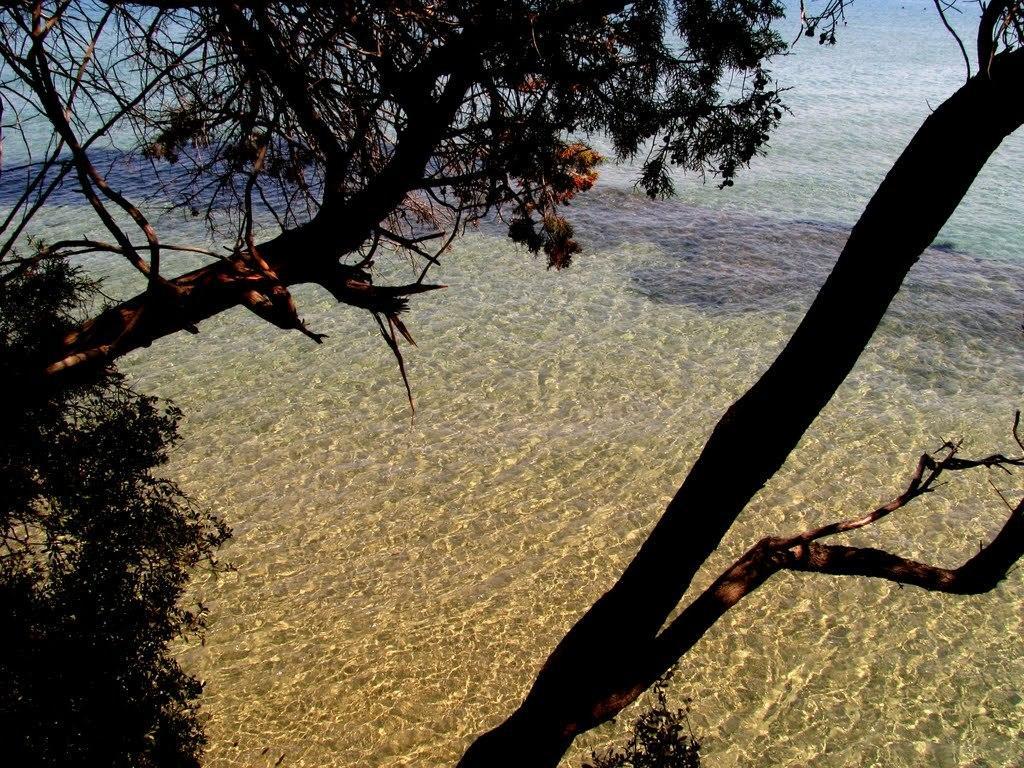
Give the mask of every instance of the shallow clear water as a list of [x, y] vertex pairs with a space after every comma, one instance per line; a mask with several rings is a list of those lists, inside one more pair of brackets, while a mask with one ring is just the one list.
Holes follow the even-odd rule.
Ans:
[[[295, 297], [312, 329], [331, 335], [321, 348], [236, 310], [207, 322], [198, 337], [173, 337], [125, 361], [143, 389], [172, 397], [188, 414], [171, 475], [235, 526], [224, 555], [236, 572], [198, 578], [194, 589], [212, 608], [207, 642], [181, 648], [182, 661], [205, 680], [211, 766], [340, 766], [450, 766], [473, 736], [511, 712], [553, 644], [620, 572], [653, 524], [724, 408], [753, 382], [792, 331], [842, 245], [847, 228], [921, 120], [963, 75], [958, 53], [925, 3], [857, 2], [837, 49], [802, 44], [779, 68], [794, 108], [766, 157], [726, 193], [687, 182], [680, 202], [653, 204], [629, 192], [629, 167], [607, 168], [603, 185], [578, 207], [575, 221], [589, 248], [570, 271], [557, 275], [488, 233], [465, 237], [437, 273], [449, 290], [416, 299], [407, 321], [421, 346], [406, 353], [418, 406], [412, 420], [394, 363], [370, 319], [307, 287]], [[780, 575], [735, 609], [681, 662], [671, 696], [694, 698], [692, 720], [710, 766], [1022, 766], [1022, 580], [1018, 571], [995, 593], [966, 599], [862, 580]], [[953, 220], [916, 268], [871, 347], [784, 468], [744, 513], [698, 580], [701, 587], [760, 536], [791, 532], [866, 509], [900, 490], [921, 451], [962, 435], [976, 452], [1010, 448], [1009, 426], [1022, 397], [1022, 206], [1016, 181], [1024, 145], [1016, 136], [995, 157]], [[981, 474], [961, 476], [938, 493], [851, 539], [949, 566], [962, 561], [1002, 524], [1006, 510]], [[628, 717], [580, 739], [567, 764], [624, 733]], [[70, 206], [52, 220], [55, 230], [80, 227], [83, 211]], [[992, 477], [1007, 494], [1024, 492], [1021, 478]], [[123, 290], [116, 264], [110, 290]]]
[[[331, 334], [332, 344], [318, 351], [291, 335], [273, 335], [241, 313], [216, 319], [199, 338], [166, 341], [162, 355], [137, 360], [143, 386], [173, 395], [190, 415], [173, 473], [234, 523], [237, 535], [226, 553], [238, 573], [196, 585], [212, 602], [213, 624], [206, 644], [182, 655], [206, 680], [213, 765], [257, 765], [285, 754], [290, 765], [443, 765], [455, 759], [470, 737], [508, 712], [555, 641], [622, 568], [656, 518], [719, 414], [753, 379], [786, 337], [842, 240], [842, 231], [631, 201], [609, 194], [580, 218], [607, 243], [567, 274], [551, 274], [487, 236], [468, 237], [442, 271], [452, 290], [417, 306], [411, 316], [422, 347], [410, 354], [419, 412], [411, 422], [393, 365], [362, 316], [335, 308], [311, 290], [300, 297], [313, 327]], [[963, 600], [863, 581], [781, 576], [731, 613], [684, 661], [672, 693], [695, 698], [694, 720], [711, 766], [923, 764], [1011, 765], [1021, 749], [1020, 576], [994, 594]], [[744, 514], [701, 579], [702, 583], [763, 534], [789, 532], [867, 508], [900, 488], [920, 451], [960, 434], [979, 450], [1006, 446], [1023, 374], [1017, 327], [1024, 270], [931, 250], [857, 370], [779, 475]], [[952, 566], [1004, 519], [1001, 504], [981, 477], [967, 477], [857, 539]], [[585, 738], [570, 761], [618, 733], [615, 725]]]

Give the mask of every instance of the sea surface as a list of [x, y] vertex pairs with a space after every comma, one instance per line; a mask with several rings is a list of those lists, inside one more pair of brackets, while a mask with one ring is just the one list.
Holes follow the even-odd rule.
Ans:
[[[682, 179], [679, 200], [653, 203], [633, 191], [634, 167], [613, 164], [572, 214], [586, 251], [562, 274], [485, 230], [462, 238], [434, 276], [450, 288], [414, 299], [406, 321], [420, 346], [404, 350], [417, 405], [413, 418], [393, 359], [368, 314], [334, 305], [320, 289], [298, 288], [295, 298], [310, 328], [330, 335], [321, 348], [235, 309], [123, 361], [141, 389], [172, 398], [188, 415], [169, 474], [231, 524], [236, 534], [222, 554], [236, 570], [195, 579], [194, 592], [212, 611], [207, 637], [179, 648], [184, 666], [204, 679], [210, 766], [451, 766], [474, 736], [510, 714], [552, 646], [622, 570], [653, 525], [724, 409], [756, 379], [794, 329], [871, 194], [921, 122], [965, 78], [964, 63], [930, 2], [856, 1], [833, 49], [803, 39], [776, 67], [791, 110], [768, 150], [729, 190]], [[1017, 570], [993, 594], [956, 598], [869, 580], [781, 574], [736, 607], [682, 660], [669, 691], [673, 703], [691, 699], [691, 722], [708, 768], [966, 766], [1024, 766], [1024, 580]], [[1013, 410], [1023, 404], [1024, 135], [1007, 140], [911, 276], [867, 352], [784, 467], [746, 510], [698, 578], [698, 590], [761, 536], [791, 533], [865, 511], [900, 492], [921, 452], [962, 437], [968, 454], [1010, 449]], [[938, 492], [846, 540], [949, 566], [957, 566], [997, 531], [1008, 513], [989, 480], [1009, 498], [1024, 493], [1022, 477], [980, 472], [956, 476]], [[642, 703], [576, 743], [565, 764], [578, 767], [593, 748], [621, 741]], [[86, 210], [69, 204], [53, 214], [50, 239], [88, 227]], [[121, 265], [100, 263], [113, 295], [132, 289]], [[388, 267], [395, 280], [413, 272], [399, 263]], [[976, 11], [965, 2], [963, 29]]]

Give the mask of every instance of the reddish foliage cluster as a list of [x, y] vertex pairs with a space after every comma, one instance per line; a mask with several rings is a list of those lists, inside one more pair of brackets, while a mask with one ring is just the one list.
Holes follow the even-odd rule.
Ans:
[[569, 186], [556, 189], [555, 193], [557, 203], [567, 203], [578, 193], [587, 191], [592, 188], [598, 177], [596, 169], [603, 161], [603, 156], [583, 143], [576, 142], [568, 145], [558, 153], [558, 164], [557, 168], [568, 180]]
[[[523, 244], [533, 253], [539, 253], [542, 248], [548, 257], [548, 267], [560, 270], [570, 265], [573, 255], [581, 251], [582, 247], [574, 238], [574, 228], [568, 220], [557, 212], [557, 206], [570, 204], [575, 196], [592, 188], [598, 178], [597, 167], [604, 160], [603, 156], [584, 143], [575, 142], [570, 144], [563, 144], [554, 154], [544, 182], [540, 206], [525, 205], [523, 215], [516, 217], [509, 226], [509, 236], [513, 241]], [[539, 223], [531, 215], [539, 207], [543, 217]]]

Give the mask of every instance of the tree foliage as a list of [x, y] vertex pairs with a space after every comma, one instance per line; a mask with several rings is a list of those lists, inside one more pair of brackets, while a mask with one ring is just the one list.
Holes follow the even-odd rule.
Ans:
[[176, 485], [156, 475], [177, 437], [178, 411], [133, 391], [122, 376], [112, 371], [70, 386], [35, 392], [17, 386], [19, 377], [28, 377], [44, 351], [38, 341], [72, 325], [93, 287], [64, 261], [48, 260], [0, 288], [0, 364], [18, 397], [4, 402], [0, 446], [0, 480], [5, 488], [0, 508], [0, 720], [4, 723], [6, 759], [14, 766], [196, 766], [206, 740], [196, 713], [201, 682], [183, 672], [167, 649], [171, 640], [203, 629], [204, 606], [183, 607], [181, 597], [191, 570], [199, 564], [215, 565], [214, 552], [230, 533], [223, 523], [191, 502]]
[[[0, 14], [0, 54], [4, 63], [0, 101], [28, 143], [35, 130], [51, 138], [40, 160], [23, 168], [26, 192], [4, 222], [0, 259], [6, 258], [65, 177], [74, 180], [110, 237], [53, 242], [48, 252], [121, 254], [144, 277], [148, 291], [83, 328], [63, 346], [50, 372], [111, 358], [239, 304], [272, 323], [323, 340], [300, 319], [288, 289], [294, 283], [316, 283], [344, 302], [372, 311], [396, 352], [398, 334], [411, 338], [398, 317], [409, 295], [431, 289], [424, 277], [455, 236], [474, 222], [495, 217], [506, 223], [511, 238], [561, 269], [583, 248], [563, 209], [593, 184], [601, 157], [589, 141], [599, 135], [617, 156], [640, 160], [639, 186], [652, 197], [672, 194], [672, 167], [710, 174], [725, 184], [763, 147], [782, 113], [778, 90], [766, 65], [785, 45], [770, 25], [783, 12], [776, 0], [512, 0], [281, 2], [18, 0]], [[178, 248], [161, 238], [153, 211], [168, 203], [207, 222], [224, 250], [187, 247], [210, 258], [210, 267], [175, 279], [161, 273], [161, 256]], [[374, 286], [373, 261], [389, 250], [420, 260], [424, 270], [412, 286]], [[134, 160], [146, 163], [159, 181], [153, 199], [129, 199], [114, 167]], [[118, 163], [100, 164], [98, 149], [115, 137]]]
[[[83, 429], [104, 449], [122, 444], [103, 433], [143, 440], [132, 477], [148, 478], [172, 432], [155, 408], [124, 395], [131, 417], [107, 421], [109, 397], [87, 406], [90, 422], [42, 381], [60, 379], [91, 404], [79, 374], [100, 370], [116, 358], [236, 306], [322, 342], [300, 317], [289, 287], [302, 283], [319, 285], [341, 302], [370, 311], [396, 356], [408, 297], [434, 289], [425, 277], [452, 240], [476, 221], [498, 219], [514, 240], [560, 269], [583, 249], [564, 208], [593, 184], [601, 159], [590, 138], [607, 137], [613, 155], [639, 159], [639, 187], [650, 196], [672, 195], [672, 167], [714, 175], [723, 185], [763, 146], [782, 109], [766, 62], [784, 48], [771, 26], [782, 10], [773, 0], [589, 0], [268, 2], [264, 0], [16, 0], [0, 9], [1, 104], [7, 133], [19, 131], [34, 159], [4, 172], [22, 174], [24, 188], [0, 226], [0, 284], [22, 286], [57, 258], [105, 253], [121, 256], [142, 276], [142, 292], [75, 327], [65, 319], [11, 324], [13, 358], [28, 361], [22, 389], [54, 398], [61, 417], [35, 439], [31, 424], [15, 430], [45, 458], [48, 438]], [[687, 652], [722, 615], [779, 570], [879, 578], [959, 594], [992, 590], [1024, 553], [1024, 504], [1018, 502], [1001, 530], [958, 568], [943, 568], [882, 550], [821, 543], [822, 539], [875, 522], [919, 495], [943, 472], [966, 468], [1022, 466], [1022, 456], [924, 456], [905, 493], [870, 513], [791, 536], [764, 538], [684, 607], [693, 580], [742, 510], [779, 468], [855, 364], [915, 261], [948, 219], [993, 151], [1024, 122], [1020, 0], [994, 0], [980, 5], [976, 74], [930, 114], [873, 197], [806, 316], [772, 366], [724, 415], [663, 515], [619, 580], [585, 613], [549, 656], [519, 709], [468, 747], [462, 767], [555, 766], [577, 735], [614, 717]], [[114, 548], [115, 568], [104, 565], [104, 551], [43, 527], [55, 495], [31, 495], [33, 474], [24, 471], [25, 525], [10, 530], [28, 554], [11, 557], [26, 616], [48, 627], [65, 620], [89, 637], [103, 636], [106, 595], [125, 608], [146, 591], [151, 562]], [[164, 670], [159, 687], [128, 686], [152, 728], [124, 754], [171, 754], [191, 761], [200, 745], [191, 708], [195, 690], [166, 659], [158, 642], [148, 659]], [[107, 234], [55, 242], [24, 258], [16, 247], [65, 182], [73, 183]], [[126, 476], [104, 456], [82, 450], [84, 473], [53, 458], [76, 455], [77, 437], [38, 471], [89, 492], [52, 506], [62, 514], [78, 504], [129, 504], [105, 483]], [[141, 525], [129, 543], [155, 541], [190, 565], [202, 560], [225, 532], [184, 512], [185, 526], [206, 545], [172, 545], [185, 540]], [[208, 222], [214, 247], [166, 243], [154, 221], [165, 203]], [[376, 260], [392, 251], [423, 264], [416, 282], [397, 286], [374, 283]], [[145, 501], [127, 506], [129, 522], [180, 500], [176, 491], [155, 481], [115, 486], [139, 491]], [[816, 15], [803, 8], [803, 31], [831, 44], [847, 0], [824, 0]], [[157, 181], [151, 198], [130, 199], [122, 176], [131, 162], [147, 162]], [[205, 258], [206, 265], [175, 278], [164, 273], [162, 256], [180, 250]], [[190, 612], [154, 624], [162, 642], [199, 620]], [[113, 517], [101, 514], [76, 521], [68, 530], [110, 535]], [[155, 605], [176, 606], [175, 567], [168, 567]], [[60, 579], [67, 563], [92, 576]], [[104, 708], [81, 706], [72, 714], [97, 718]], [[66, 631], [38, 632], [58, 646]], [[81, 582], [86, 593], [61, 602]], [[170, 745], [144, 753], [140, 743]], [[124, 382], [102, 378], [117, 393]], [[50, 137], [42, 151], [33, 137]]]
[[591, 758], [592, 762], [583, 764], [583, 768], [701, 768], [700, 743], [693, 734], [688, 721], [689, 707], [671, 708], [668, 703], [667, 689], [675, 670], [670, 670], [651, 687], [655, 702], [638, 716], [634, 723], [630, 736], [622, 748], [610, 748], [603, 753], [593, 752]]

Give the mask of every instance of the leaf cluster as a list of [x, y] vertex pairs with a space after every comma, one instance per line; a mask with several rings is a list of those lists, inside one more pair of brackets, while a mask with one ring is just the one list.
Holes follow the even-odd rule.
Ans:
[[610, 749], [602, 754], [592, 753], [591, 762], [584, 764], [583, 768], [700, 768], [700, 743], [693, 737], [688, 720], [688, 708], [671, 708], [668, 704], [666, 690], [672, 675], [672, 670], [657, 681], [651, 689], [655, 700], [651, 707], [640, 715], [635, 722], [630, 738], [623, 748]]
[[[233, 223], [239, 251], [253, 225], [293, 229], [328, 207], [339, 217], [349, 210], [368, 216], [366, 241], [382, 223], [398, 250], [419, 226], [453, 228], [492, 215], [542, 220], [593, 184], [595, 162], [584, 159], [594, 138], [609, 142], [617, 158], [641, 158], [638, 185], [651, 197], [672, 194], [672, 167], [718, 177], [724, 185], [761, 149], [781, 115], [779, 91], [766, 66], [785, 46], [771, 25], [783, 12], [776, 0], [639, 0], [632, 2], [561, 0], [444, 0], [223, 3], [95, 3], [73, 0], [51, 7], [54, 29], [32, 42], [32, 3], [16, 3], [3, 13], [0, 43], [8, 79], [0, 97], [23, 124], [54, 118], [38, 112], [39, 93], [50, 88], [68, 108], [69, 127], [84, 138], [100, 124], [104, 135], [134, 136], [134, 149], [162, 183], [153, 191], [214, 224]], [[384, 182], [395, 184], [392, 207], [369, 213], [359, 205]], [[557, 243], [547, 255], [554, 266], [565, 264], [572, 247]], [[581, 160], [590, 167], [577, 174], [565, 169]]]
[[0, 719], [6, 727], [5, 753], [13, 765], [196, 766], [205, 741], [196, 706], [202, 684], [184, 672], [169, 652], [169, 643], [184, 634], [203, 631], [205, 607], [183, 605], [182, 596], [191, 572], [198, 566], [218, 567], [214, 552], [230, 536], [226, 524], [191, 502], [176, 485], [157, 474], [177, 438], [178, 410], [133, 391], [119, 373], [107, 370], [58, 390], [18, 387], [18, 379], [35, 370], [44, 340], [69, 329], [93, 288], [63, 260], [48, 260], [0, 287], [0, 364], [14, 387], [2, 406], [4, 430], [0, 434], [0, 474], [5, 490], [0, 503]]

